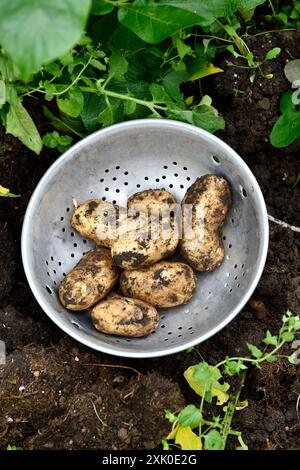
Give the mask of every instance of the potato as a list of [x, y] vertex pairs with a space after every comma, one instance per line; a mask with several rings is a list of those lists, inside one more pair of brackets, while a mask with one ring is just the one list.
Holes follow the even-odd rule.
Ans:
[[159, 315], [154, 307], [140, 300], [120, 296], [116, 294], [105, 300], [97, 304], [91, 311], [91, 318], [94, 325], [97, 330], [103, 333], [122, 336], [133, 337], [142, 337], [150, 334], [158, 328], [159, 319]]
[[[221, 176], [209, 174], [197, 179], [192, 186], [188, 189], [182, 202], [183, 224], [183, 233], [180, 242], [181, 252], [188, 263], [196, 270], [202, 272], [215, 270], [222, 263], [224, 256], [224, 248], [222, 240], [221, 231], [227, 215], [231, 202], [231, 191], [229, 183]], [[192, 233], [188, 232], [186, 223], [187, 219], [184, 209], [184, 204], [188, 204], [192, 206], [194, 213], [199, 206], [203, 211], [203, 218], [200, 223], [201, 230], [197, 229], [196, 216], [192, 220]]]
[[127, 220], [129, 230], [125, 236], [122, 236], [122, 227], [120, 228], [119, 237], [116, 242], [112, 244], [112, 256], [115, 264], [124, 269], [134, 269], [149, 266], [160, 260], [173, 254], [178, 244], [179, 238], [178, 227], [174, 212], [176, 201], [174, 197], [168, 192], [164, 190], [156, 189], [141, 192], [134, 195], [129, 198], [128, 203], [129, 214]]
[[138, 270], [125, 271], [121, 274], [120, 281], [120, 285], [122, 292], [125, 296], [132, 297], [149, 302], [152, 305], [158, 308], [165, 308], [174, 307], [186, 303], [191, 299], [196, 287], [196, 280], [192, 268], [186, 264], [179, 262], [175, 262], [161, 261], [147, 268]]
[[96, 199], [90, 200], [83, 203], [76, 208], [72, 217], [71, 222], [72, 227], [79, 232], [79, 234], [85, 238], [90, 239], [98, 245], [107, 247], [111, 247], [117, 236], [116, 233], [117, 229], [116, 222], [118, 216], [119, 210], [118, 206], [112, 204], [112, 203]]
[[79, 311], [88, 309], [107, 296], [107, 295], [114, 287], [118, 280], [119, 274], [119, 269], [113, 263], [109, 249], [102, 247], [98, 247], [87, 252], [72, 271], [64, 278], [59, 287], [59, 298], [63, 306], [68, 309], [74, 311]]

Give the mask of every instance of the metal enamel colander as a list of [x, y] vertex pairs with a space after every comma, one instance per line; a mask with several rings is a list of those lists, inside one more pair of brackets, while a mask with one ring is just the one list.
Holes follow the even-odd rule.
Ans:
[[[70, 149], [55, 162], [40, 181], [29, 203], [24, 222], [22, 236], [22, 254], [25, 271], [32, 291], [43, 310], [61, 329], [80, 342], [97, 350], [116, 355], [136, 358], [161, 356], [181, 351], [205, 340], [219, 331], [235, 317], [251, 296], [260, 278], [265, 263], [268, 245], [268, 222], [266, 209], [262, 193], [254, 176], [243, 160], [227, 145], [215, 136], [198, 128], [180, 122], [158, 119], [132, 121], [112, 126], [99, 131], [84, 139]], [[233, 194], [233, 202], [223, 232], [225, 259], [221, 266], [212, 273], [198, 273], [197, 288], [193, 299], [186, 305], [160, 311], [160, 323], [157, 331], [146, 338], [131, 339], [101, 334], [93, 328], [88, 312], [74, 313], [65, 310], [59, 302], [57, 294], [58, 287], [63, 278], [93, 245], [79, 236], [72, 228], [70, 224], [74, 200], [80, 203], [92, 198], [99, 198], [125, 206], [129, 196], [138, 191], [153, 188], [167, 188], [180, 202], [188, 188], [197, 177], [209, 173], [221, 174], [231, 183]]]

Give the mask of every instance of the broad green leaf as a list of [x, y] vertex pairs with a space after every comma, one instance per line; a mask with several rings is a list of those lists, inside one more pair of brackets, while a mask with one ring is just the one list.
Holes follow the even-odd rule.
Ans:
[[171, 5], [194, 13], [198, 15], [201, 19], [201, 25], [204, 26], [210, 25], [215, 19], [223, 17], [229, 17], [233, 15], [237, 8], [238, 0], [210, 0], [206, 2], [197, 0], [160, 0], [160, 4], [165, 5]]
[[283, 94], [280, 100], [280, 110], [282, 114], [283, 114], [289, 111], [290, 110], [295, 110], [296, 106], [293, 104], [292, 99], [293, 92], [290, 91]]
[[123, 112], [119, 102], [115, 104], [111, 105], [110, 105], [105, 108], [99, 115], [98, 118], [98, 122], [104, 126], [112, 125], [113, 124], [121, 121], [123, 117]]
[[84, 105], [84, 99], [83, 94], [79, 88], [74, 85], [68, 92], [62, 95], [57, 97], [57, 104], [60, 110], [64, 113], [71, 117], [75, 118], [79, 116], [83, 109]]
[[224, 440], [221, 436], [218, 430], [212, 429], [204, 436], [204, 446], [205, 450], [223, 450], [225, 446]]
[[218, 381], [222, 378], [220, 371], [215, 366], [211, 366], [204, 362], [197, 365], [189, 367], [184, 373], [184, 376], [187, 381], [189, 385], [196, 393], [202, 397], [204, 394], [206, 397], [207, 391], [211, 393], [212, 398], [215, 397], [217, 398], [217, 404], [220, 405], [224, 404], [229, 398], [228, 394], [226, 393], [230, 386], [227, 382], [222, 384]]
[[46, 64], [43, 68], [44, 70], [49, 73], [54, 77], [58, 78], [60, 77], [62, 73], [60, 68], [58, 64], [56, 62], [52, 62], [48, 64]]
[[109, 66], [110, 74], [114, 76], [117, 80], [123, 80], [124, 78], [124, 74], [127, 72], [128, 68], [128, 63], [126, 59], [120, 52], [121, 51], [114, 51], [109, 59]]
[[92, 93], [84, 93], [84, 104], [83, 109], [80, 116], [85, 127], [88, 132], [91, 133], [95, 131], [98, 127], [98, 117], [101, 112], [105, 109], [106, 105], [105, 101], [103, 96], [98, 96]]
[[119, 24], [119, 26], [114, 29], [112, 34], [108, 42], [108, 47], [109, 45], [110, 50], [123, 50], [127, 52], [125, 53], [131, 52], [135, 52], [145, 47], [146, 44], [130, 30], [123, 25]]
[[23, 106], [21, 100], [17, 95], [16, 91], [11, 87], [10, 87], [7, 99], [10, 103], [9, 110], [6, 116], [6, 132], [16, 137], [26, 146], [38, 155], [42, 149], [42, 141], [39, 133], [34, 122], [28, 112]]
[[149, 87], [150, 91], [154, 101], [158, 103], [170, 103], [170, 101], [171, 101], [169, 96], [162, 85], [157, 85], [159, 84], [152, 83]]
[[18, 67], [24, 79], [28, 79], [32, 73], [36, 72], [43, 63], [47, 63], [65, 53], [78, 42], [85, 27], [91, 3], [90, 0], [15, 0], [8, 2], [5, 0], [0, 0], [0, 43], [10, 56]]
[[238, 3], [237, 8], [241, 13], [244, 19], [247, 20], [251, 19], [251, 17], [252, 17], [256, 7], [264, 3], [265, 3], [266, 0], [238, 0], [237, 3]]
[[287, 331], [285, 332], [283, 332], [281, 336], [284, 341], [289, 342], [293, 341], [295, 337], [295, 334], [291, 332]]
[[180, 445], [181, 450], [202, 450], [202, 443], [200, 437], [195, 434], [190, 427], [183, 427], [178, 424], [175, 428], [167, 437], [167, 439], [174, 439], [176, 444]]
[[193, 428], [198, 427], [202, 419], [202, 415], [199, 409], [195, 405], [191, 404], [192, 405], [187, 405], [180, 413], [178, 417], [179, 424], [183, 427], [188, 427], [188, 426], [193, 429]]
[[105, 1], [106, 0], [92, 0], [91, 13], [95, 15], [104, 15], [108, 14], [112, 12], [114, 8], [114, 5]]
[[205, 105], [200, 105], [194, 109], [192, 114], [193, 124], [208, 131], [212, 133], [218, 130], [225, 128], [225, 122], [223, 117], [219, 115], [217, 111], [214, 107]]
[[273, 146], [277, 148], [281, 148], [285, 147], [289, 145], [297, 139], [300, 135], [300, 112], [294, 109], [286, 112], [279, 118], [273, 127], [270, 136], [270, 141]]
[[171, 98], [177, 101], [182, 99], [183, 95], [180, 91], [179, 87], [182, 82], [187, 80], [188, 75], [186, 71], [173, 71], [169, 73], [164, 77], [163, 82], [164, 87], [168, 94]]
[[[181, 8], [185, 3], [174, 1], [157, 3], [152, 0], [136, 0], [132, 3], [126, 3], [119, 5], [118, 16], [120, 23], [130, 29], [138, 36], [145, 41], [153, 44], [158, 43], [181, 29], [205, 22], [212, 21], [213, 17], [206, 9], [203, 3], [203, 15], [200, 14], [201, 9], [201, 3], [197, 2], [191, 2], [187, 1], [185, 8]], [[187, 4], [198, 4], [196, 10], [188, 9]]]
[[277, 47], [274, 48], [267, 52], [266, 57], [265, 55], [265, 60], [272, 60], [277, 57], [280, 53], [281, 52], [281, 48]]
[[174, 40], [174, 44], [177, 49], [178, 53], [179, 56], [181, 60], [185, 58], [185, 56], [189, 55], [193, 57], [194, 53], [193, 49], [182, 40], [182, 39], [177, 36]]
[[261, 358], [263, 354], [261, 350], [254, 345], [250, 343], [246, 343], [248, 349], [251, 354], [251, 355], [257, 359]]

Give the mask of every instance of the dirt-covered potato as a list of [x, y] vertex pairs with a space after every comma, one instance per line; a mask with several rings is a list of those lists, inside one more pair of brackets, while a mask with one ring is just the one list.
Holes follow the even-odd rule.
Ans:
[[115, 264], [125, 269], [134, 269], [149, 266], [160, 260], [165, 258], [173, 254], [178, 244], [179, 238], [179, 234], [177, 222], [174, 212], [176, 201], [172, 194], [164, 190], [156, 189], [140, 192], [130, 197], [128, 201], [128, 211], [127, 224], [128, 230], [126, 236], [122, 235], [122, 227], [120, 227], [119, 236], [117, 240], [112, 246], [112, 256]]
[[72, 227], [79, 232], [79, 234], [83, 237], [91, 240], [100, 246], [111, 247], [116, 238], [116, 234], [117, 226], [116, 222], [119, 211], [119, 207], [109, 202], [96, 199], [92, 200], [89, 200], [79, 205], [75, 210], [72, 217], [71, 222]]
[[195, 290], [196, 284], [196, 279], [191, 267], [186, 264], [179, 262], [175, 262], [161, 261], [147, 268], [136, 270], [127, 270], [122, 273], [120, 279], [120, 285], [122, 292], [125, 296], [131, 297], [146, 301], [158, 308], [163, 308], [174, 307], [188, 302], [191, 298]]
[[154, 307], [140, 300], [120, 296], [116, 294], [105, 300], [97, 304], [91, 311], [91, 318], [94, 325], [97, 330], [103, 333], [122, 336], [133, 337], [142, 337], [147, 335], [156, 330], [159, 322], [159, 315]]
[[[183, 233], [180, 242], [181, 251], [185, 259], [195, 270], [203, 272], [207, 271], [211, 271], [218, 267], [222, 262], [224, 257], [224, 248], [222, 240], [221, 231], [227, 215], [231, 202], [231, 191], [230, 186], [227, 180], [221, 176], [209, 174], [197, 179], [192, 186], [188, 189], [182, 202], [183, 226]], [[188, 218], [185, 211], [185, 205], [190, 205], [193, 210], [192, 227], [191, 231], [187, 229]], [[198, 209], [200, 209], [201, 218], [194, 217]]]
[[68, 309], [74, 311], [79, 311], [87, 309], [91, 307], [101, 300], [104, 299], [117, 283], [119, 275], [119, 269], [113, 263], [109, 249], [102, 247], [98, 247], [87, 252], [72, 271], [64, 278], [59, 287], [59, 298], [63, 306]]

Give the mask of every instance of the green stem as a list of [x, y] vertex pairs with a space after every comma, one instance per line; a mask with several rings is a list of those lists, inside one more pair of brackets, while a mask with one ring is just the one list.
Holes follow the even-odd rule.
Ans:
[[[249, 362], [254, 365], [259, 364], [265, 361], [270, 357], [274, 355], [285, 343], [285, 341], [284, 340], [279, 343], [279, 345], [267, 354], [258, 359], [251, 358], [237, 357], [233, 357], [229, 359], [232, 361], [241, 361], [242, 363], [247, 362]], [[214, 367], [218, 368], [226, 364], [227, 360], [223, 360]]]
[[230, 401], [228, 403], [225, 415], [223, 420], [221, 432], [221, 437], [222, 435], [224, 445], [223, 450], [226, 448], [226, 444], [228, 436], [231, 430], [231, 425], [233, 418], [239, 399], [242, 389], [243, 388], [246, 376], [246, 372], [245, 371], [241, 374], [241, 378], [240, 387], [237, 393], [231, 397]]
[[272, 2], [272, 0], [269, 0], [269, 5], [272, 11], [273, 16], [275, 17], [276, 16], [276, 12]]
[[73, 81], [63, 90], [59, 92], [54, 92], [53, 95], [55, 96], [59, 96], [65, 93], [77, 83], [80, 79], [82, 75], [89, 65], [93, 57], [92, 55], [91, 55], [86, 63]]

